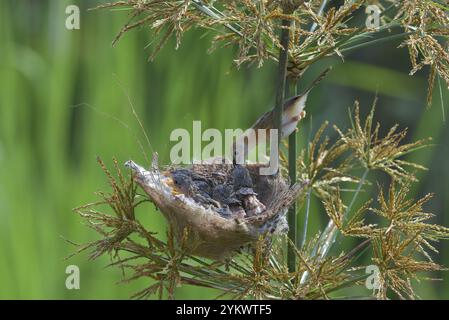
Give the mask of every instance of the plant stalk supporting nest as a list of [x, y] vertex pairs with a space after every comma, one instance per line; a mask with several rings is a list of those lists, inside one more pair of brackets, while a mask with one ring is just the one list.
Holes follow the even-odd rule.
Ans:
[[[279, 55], [276, 98], [274, 117], [278, 134], [278, 148], [279, 150], [282, 135], [281, 131], [282, 125], [282, 118], [283, 106], [285, 98], [288, 56], [288, 49], [290, 38], [290, 29], [291, 22], [288, 20], [282, 20], [282, 30], [280, 36], [280, 41], [281, 47]], [[296, 260], [294, 252], [295, 249], [290, 245], [289, 246], [287, 258], [288, 260], [288, 267], [291, 272], [295, 271]], [[295, 244], [296, 230], [295, 216], [292, 223], [291, 216], [291, 210], [288, 215], [289, 231], [289, 237]]]
[[[290, 181], [292, 185], [296, 182], [297, 176], [297, 139], [296, 130], [289, 136], [288, 151], [288, 169]], [[289, 232], [288, 236], [292, 243], [298, 245], [297, 232], [297, 206], [295, 202], [288, 211], [288, 216]], [[291, 272], [295, 272], [296, 255], [294, 254], [292, 246], [290, 244], [288, 252], [288, 265]], [[309, 215], [308, 214], [310, 202], [310, 189], [308, 195], [308, 201], [307, 214], [305, 215], [303, 239], [301, 247], [305, 243], [307, 236], [307, 228]], [[289, 95], [298, 95], [297, 82], [293, 79], [288, 82], [287, 88], [289, 92]], [[327, 6], [328, 0], [323, 0], [320, 6], [318, 13], [320, 17], [323, 13], [326, 6]], [[311, 33], [317, 28], [318, 24], [314, 23], [310, 28]]]
[[[288, 256], [288, 265], [291, 272], [295, 272], [296, 257], [295, 253], [291, 251], [295, 250], [292, 245], [297, 243], [297, 206], [295, 201], [290, 208], [288, 212], [288, 217], [289, 231], [288, 236], [291, 241], [291, 245], [289, 245]], [[296, 130], [289, 136], [288, 151], [288, 169], [291, 186], [296, 183], [297, 175], [297, 168], [296, 164], [297, 156], [297, 146], [296, 148], [297, 141]], [[290, 90], [289, 91], [295, 96], [297, 92], [296, 85], [293, 81], [289, 86]]]

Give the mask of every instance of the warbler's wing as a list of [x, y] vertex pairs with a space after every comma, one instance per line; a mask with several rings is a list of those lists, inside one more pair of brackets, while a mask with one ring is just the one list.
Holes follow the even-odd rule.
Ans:
[[299, 121], [305, 117], [305, 113], [304, 109], [306, 104], [307, 98], [307, 92], [306, 94], [297, 96], [292, 99], [288, 100], [284, 107], [284, 111], [282, 115], [282, 138], [287, 137], [295, 131]]
[[[232, 153], [234, 162], [239, 155], [245, 159], [248, 154], [255, 146], [261, 142], [265, 142], [266, 143], [269, 138], [269, 131], [275, 127], [273, 119], [274, 113], [274, 109], [271, 109], [263, 114], [236, 142], [232, 146]], [[282, 127], [281, 134], [283, 138], [289, 135], [294, 131], [299, 120], [300, 120], [305, 116], [304, 111], [308, 93], [323, 80], [331, 69], [331, 67], [329, 67], [320, 74], [302, 94], [290, 98], [286, 100], [283, 106], [282, 123]], [[264, 138], [261, 139], [260, 134], [260, 129], [265, 129]]]
[[273, 110], [271, 110], [266, 112], [262, 115], [262, 116], [258, 118], [256, 122], [251, 126], [251, 129], [257, 130], [258, 129], [272, 129], [273, 127], [273, 120], [272, 122], [273, 114]]
[[[284, 112], [287, 108], [292, 115], [296, 115], [303, 111], [307, 99], [308, 93], [324, 79], [333, 67], [328, 67], [309, 85], [303, 93], [289, 98], [284, 102], [283, 108]], [[262, 116], [250, 127], [253, 129], [274, 129], [273, 117], [274, 113], [274, 108], [262, 114]]]
[[308, 95], [311, 90], [323, 80], [331, 69], [330, 66], [320, 74], [309, 86], [302, 94], [289, 98], [284, 104], [283, 108], [282, 121], [282, 139], [288, 136], [296, 130], [297, 125], [300, 120], [305, 117], [305, 108]]

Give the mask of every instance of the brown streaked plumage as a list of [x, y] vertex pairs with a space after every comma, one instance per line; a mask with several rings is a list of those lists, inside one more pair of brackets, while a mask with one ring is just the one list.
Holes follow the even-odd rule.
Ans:
[[[302, 119], [305, 115], [304, 107], [307, 99], [308, 91], [304, 94], [298, 95], [288, 99], [284, 104], [283, 108], [282, 119], [281, 137], [284, 138], [290, 135], [294, 130], [298, 121]], [[273, 129], [276, 127], [273, 119], [274, 115], [274, 108], [261, 116], [250, 128], [256, 130], [260, 129], [264, 129], [268, 130]]]
[[[331, 68], [328, 68], [322, 72], [302, 94], [292, 97], [286, 100], [283, 106], [281, 134], [281, 139], [286, 138], [296, 130], [298, 122], [305, 117], [306, 113], [304, 110], [309, 92], [319, 83], [323, 80]], [[248, 131], [243, 134], [233, 145], [233, 157], [235, 162], [237, 149], [235, 144], [243, 143], [244, 149], [239, 149], [244, 151], [244, 160], [250, 151], [260, 142], [267, 142], [270, 137], [270, 130], [277, 128], [274, 119], [274, 108], [264, 113], [250, 128], [250, 129], [254, 130], [255, 139], [251, 140]], [[261, 129], [265, 129], [265, 138], [267, 141], [260, 141], [259, 136]]]

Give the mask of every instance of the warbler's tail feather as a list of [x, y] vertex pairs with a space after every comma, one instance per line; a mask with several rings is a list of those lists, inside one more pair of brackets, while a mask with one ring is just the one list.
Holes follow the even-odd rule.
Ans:
[[308, 86], [302, 95], [308, 94], [309, 92], [323, 80], [332, 69], [332, 67], [328, 67]]

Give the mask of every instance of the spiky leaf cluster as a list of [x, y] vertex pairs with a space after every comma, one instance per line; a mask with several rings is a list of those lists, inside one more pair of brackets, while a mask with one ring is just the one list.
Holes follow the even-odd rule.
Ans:
[[[237, 67], [244, 63], [255, 63], [261, 67], [266, 60], [276, 61], [281, 47], [278, 36], [282, 26], [281, 20], [290, 21], [289, 68], [289, 76], [296, 79], [313, 63], [323, 58], [336, 55], [342, 58], [349, 51], [372, 44], [395, 39], [401, 39], [401, 47], [407, 47], [409, 51], [413, 74], [425, 66], [430, 66], [428, 103], [430, 103], [436, 77], [440, 77], [449, 85], [449, 62], [448, 45], [449, 7], [443, 2], [435, 0], [390, 0], [382, 1], [360, 0], [346, 0], [338, 6], [331, 5], [326, 1], [317, 0], [305, 1], [244, 0], [240, 1], [174, 0], [165, 1], [153, 0], [126, 0], [102, 5], [97, 8], [122, 8], [130, 11], [130, 19], [115, 37], [114, 44], [127, 32], [138, 27], [145, 27], [150, 29], [153, 35], [153, 51], [150, 57], [151, 61], [171, 38], [175, 38], [175, 48], [179, 47], [184, 33], [195, 27], [214, 33], [212, 49], [227, 46], [236, 46], [238, 50], [235, 60]], [[364, 23], [353, 24], [354, 17], [365, 14], [364, 7], [375, 4], [379, 7], [381, 25], [374, 29], [370, 28]], [[362, 16], [361, 21], [365, 21], [367, 16]]]
[[[148, 279], [148, 285], [133, 296], [137, 298], [157, 297], [162, 298], [174, 298], [177, 286], [191, 285], [216, 289], [219, 296], [237, 299], [332, 299], [342, 290], [363, 284], [366, 277], [363, 262], [358, 260], [359, 256], [369, 248], [371, 252], [368, 257], [379, 269], [379, 288], [376, 297], [382, 299], [394, 297], [416, 298], [412, 282], [420, 278], [423, 272], [438, 271], [444, 269], [432, 260], [431, 255], [437, 253], [434, 243], [449, 236], [449, 229], [429, 222], [433, 215], [424, 211], [423, 207], [432, 195], [416, 200], [408, 198], [409, 189], [415, 178], [404, 170], [390, 170], [390, 161], [400, 161], [400, 157], [424, 142], [402, 145], [391, 129], [384, 138], [379, 137], [378, 126], [373, 126], [374, 111], [370, 112], [363, 123], [356, 106], [352, 127], [345, 132], [337, 129], [341, 137], [335, 142], [323, 137], [327, 122], [321, 127], [298, 161], [299, 177], [310, 180], [310, 187], [321, 200], [330, 219], [328, 227], [301, 246], [293, 244], [297, 265], [294, 271], [289, 271], [286, 259], [288, 239], [278, 238], [272, 246], [262, 238], [252, 250], [246, 250], [226, 261], [212, 261], [187, 254], [187, 248], [189, 229], [185, 229], [185, 237], [177, 242], [171, 231], [167, 232], [167, 240], [163, 241], [146, 226], [141, 223], [136, 215], [136, 208], [148, 202], [147, 197], [139, 195], [131, 176], [125, 177], [115, 160], [116, 179], [107, 169], [101, 160], [100, 163], [110, 182], [112, 193], [100, 192], [101, 201], [75, 209], [91, 228], [99, 233], [102, 239], [79, 247], [78, 252], [89, 250], [91, 260], [109, 253], [112, 266], [118, 266], [124, 270], [124, 282], [140, 279]], [[346, 206], [341, 193], [347, 183], [358, 185], [354, 198], [361, 194], [361, 186], [369, 186], [367, 177], [356, 173], [360, 167], [368, 171], [381, 170], [391, 175], [392, 181], [386, 195], [382, 187], [378, 187], [377, 207], [371, 200], [354, 210], [354, 200]], [[345, 239], [350, 238], [365, 239], [346, 254], [334, 240], [339, 235]], [[308, 199], [299, 198], [300, 206]]]

